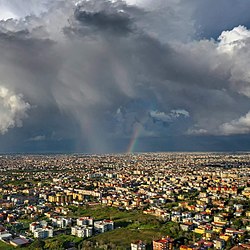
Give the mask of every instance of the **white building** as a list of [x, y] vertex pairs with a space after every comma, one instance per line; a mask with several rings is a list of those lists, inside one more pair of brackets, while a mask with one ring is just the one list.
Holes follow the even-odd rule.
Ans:
[[33, 234], [35, 230], [42, 227], [39, 222], [32, 222], [29, 226], [29, 229]]
[[91, 237], [93, 234], [93, 227], [91, 226], [84, 225], [81, 227], [77, 226], [73, 227], [71, 227], [71, 234], [76, 236], [79, 237], [83, 238], [87, 237]]
[[138, 242], [131, 243], [131, 250], [146, 250], [146, 244], [145, 243], [141, 241], [136, 241]]
[[0, 240], [7, 240], [12, 238], [12, 234], [11, 234], [7, 231], [2, 231], [4, 232], [0, 232]]
[[89, 225], [93, 226], [94, 220], [92, 217], [80, 217], [82, 218], [78, 218], [77, 221], [77, 226]]
[[94, 227], [95, 231], [99, 233], [103, 233], [107, 231], [110, 231], [114, 229], [114, 222], [110, 220], [105, 220], [101, 221], [98, 221], [94, 222]]
[[34, 238], [45, 239], [43, 238], [53, 237], [53, 229], [52, 227], [48, 227], [46, 228], [37, 228], [34, 232]]
[[35, 230], [39, 228], [46, 228], [47, 226], [47, 222], [45, 221], [42, 221], [38, 222], [33, 222], [29, 225], [29, 229], [33, 234]]
[[57, 218], [53, 218], [51, 219], [52, 221], [52, 225], [60, 228], [65, 228], [70, 225], [71, 225], [71, 218], [67, 219], [68, 218], [58, 217]]

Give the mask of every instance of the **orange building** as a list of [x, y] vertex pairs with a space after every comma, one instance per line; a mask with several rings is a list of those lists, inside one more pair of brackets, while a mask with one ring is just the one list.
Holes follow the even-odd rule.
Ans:
[[164, 238], [154, 241], [153, 242], [153, 250], [172, 250], [173, 248], [173, 242], [174, 240], [168, 236], [166, 237], [162, 237]]

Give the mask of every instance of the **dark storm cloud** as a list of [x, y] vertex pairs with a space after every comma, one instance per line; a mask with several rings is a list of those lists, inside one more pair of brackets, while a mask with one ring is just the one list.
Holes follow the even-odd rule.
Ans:
[[25, 92], [26, 97], [40, 105], [46, 101], [50, 100], [49, 96], [51, 95], [50, 86], [50, 80], [54, 80], [57, 69], [59, 65], [58, 55], [55, 56], [55, 54], [52, 50], [53, 42], [47, 39], [40, 39], [32, 38], [31, 32], [23, 31], [16, 32], [0, 33], [0, 42], [1, 56], [0, 63], [1, 67], [0, 71], [1, 77], [0, 83], [11, 88], [15, 88], [19, 93]]
[[99, 30], [107, 30], [116, 33], [121, 34], [125, 34], [131, 31], [131, 21], [127, 15], [122, 13], [106, 13], [102, 11], [103, 12], [91, 12], [83, 11], [82, 12], [80, 8], [78, 8], [75, 13], [75, 16], [77, 20], [83, 23], [83, 25], [90, 25]]
[[[249, 58], [249, 45], [250, 32], [242, 26], [222, 34], [219, 40], [189, 40], [194, 34], [194, 26], [186, 24], [187, 20], [196, 21], [200, 18], [194, 15], [195, 6], [179, 1], [162, 2], [158, 7], [159, 0], [136, 6], [128, 5], [122, 1], [112, 1], [92, 0], [75, 3], [70, 1], [56, 1], [52, 4], [43, 1], [48, 11], [35, 16], [33, 10], [42, 8], [35, 5], [30, 9], [29, 17], [18, 20], [0, 21], [0, 86], [2, 90], [1, 104], [8, 103], [13, 95], [16, 99], [14, 113], [10, 106], [0, 111], [0, 115], [6, 117], [6, 122], [2, 124], [3, 132], [11, 128], [23, 125], [23, 128], [14, 129], [8, 133], [23, 133], [19, 140], [24, 140], [27, 149], [34, 143], [44, 148], [53, 140], [57, 146], [59, 140], [63, 143], [70, 142], [69, 148], [82, 148], [86, 151], [99, 152], [106, 152], [117, 149], [117, 143], [121, 143], [120, 148], [126, 149], [132, 134], [136, 132], [150, 143], [150, 139], [185, 134], [195, 135], [200, 134], [225, 135], [250, 133], [249, 102], [250, 94], [248, 68], [250, 64]], [[177, 19], [183, 12], [186, 16], [177, 23]], [[159, 14], [161, 9], [167, 12], [166, 16]], [[154, 139], [158, 148], [161, 140]], [[205, 20], [201, 25], [206, 25]], [[148, 25], [152, 19], [152, 25]]]

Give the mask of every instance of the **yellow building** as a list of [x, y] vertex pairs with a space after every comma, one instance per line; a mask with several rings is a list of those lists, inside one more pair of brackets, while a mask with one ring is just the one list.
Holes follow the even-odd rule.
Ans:
[[56, 202], [56, 196], [52, 195], [48, 196], [48, 201], [52, 203], [55, 202]]
[[213, 231], [206, 231], [205, 234], [205, 239], [208, 240], [212, 240], [216, 238], [216, 233]]
[[198, 234], [204, 234], [205, 233], [205, 229], [203, 228], [198, 228], [200, 227], [196, 228], [195, 228], [194, 232]]
[[223, 228], [215, 226], [214, 225], [213, 230], [214, 232], [218, 233], [222, 232], [222, 230]]
[[225, 240], [227, 242], [230, 238], [230, 236], [226, 235], [220, 235], [219, 238]]
[[250, 187], [246, 187], [242, 192], [243, 195], [249, 198], [250, 198]]

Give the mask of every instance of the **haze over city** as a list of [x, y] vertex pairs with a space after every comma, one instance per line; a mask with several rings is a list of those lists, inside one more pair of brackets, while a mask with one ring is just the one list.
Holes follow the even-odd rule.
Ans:
[[250, 114], [249, 110], [250, 84], [249, 66], [250, 61], [249, 0], [240, 0], [203, 1], [197, 0], [186, 1], [182, 0], [129, 0], [125, 1], [87, 0], [76, 1], [72, 0], [0, 0], [0, 152], [80, 152], [87, 153], [165, 151], [250, 151]]

